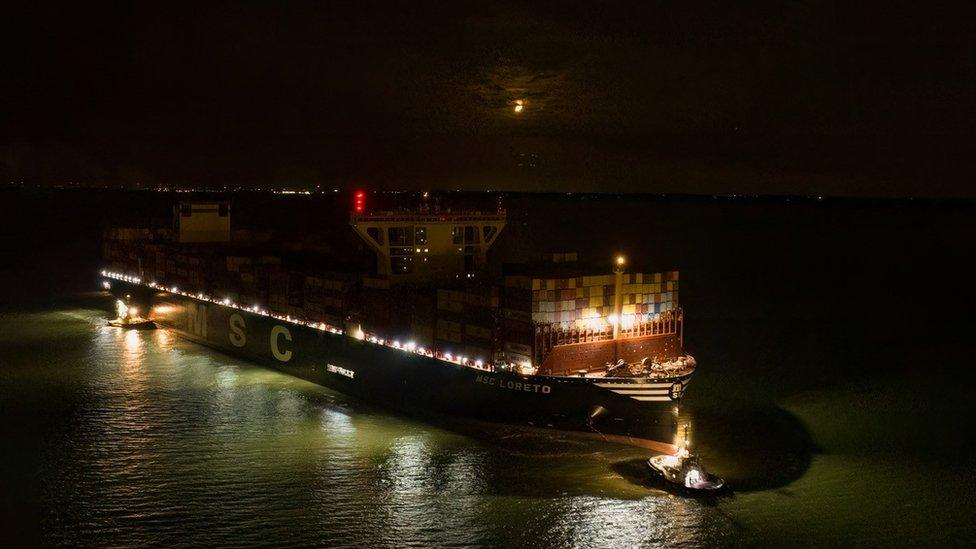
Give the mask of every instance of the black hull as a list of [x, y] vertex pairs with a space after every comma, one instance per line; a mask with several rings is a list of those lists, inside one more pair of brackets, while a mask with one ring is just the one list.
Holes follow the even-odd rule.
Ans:
[[620, 378], [585, 378], [550, 376], [525, 376], [513, 373], [489, 372], [358, 339], [349, 336], [174, 293], [156, 291], [142, 285], [113, 281], [113, 293], [128, 294], [147, 308], [158, 325], [204, 345], [252, 361], [375, 404], [433, 414], [448, 414], [491, 422], [574, 431], [618, 442], [671, 453], [677, 430], [677, 404], [690, 375], [664, 379]]

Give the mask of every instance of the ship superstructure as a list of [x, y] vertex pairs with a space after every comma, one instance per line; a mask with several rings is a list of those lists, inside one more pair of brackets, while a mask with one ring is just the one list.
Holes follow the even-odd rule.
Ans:
[[428, 208], [422, 208], [417, 211], [351, 212], [350, 226], [376, 253], [377, 275], [401, 283], [415, 281], [426, 283], [437, 280], [449, 280], [463, 274], [465, 278], [472, 278], [484, 269], [487, 251], [499, 236], [506, 222], [505, 210], [490, 212], [470, 211], [432, 211]]

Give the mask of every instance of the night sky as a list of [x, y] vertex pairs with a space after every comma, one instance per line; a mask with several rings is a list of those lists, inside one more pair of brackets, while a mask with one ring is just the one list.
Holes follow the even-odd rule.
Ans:
[[677, 3], [663, 8], [649, 3], [557, 2], [535, 4], [388, 2], [309, 3], [288, 1], [263, 4], [247, 2], [22, 4], [4, 9], [3, 99], [0, 103], [0, 168], [4, 180], [43, 184], [206, 185], [365, 185], [375, 188], [420, 188], [904, 196], [975, 196], [976, 34], [971, 11], [922, 3], [735, 2]]

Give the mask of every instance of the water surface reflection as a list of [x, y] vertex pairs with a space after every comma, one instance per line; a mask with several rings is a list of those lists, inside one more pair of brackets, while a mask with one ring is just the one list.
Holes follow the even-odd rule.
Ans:
[[[782, 526], [789, 516], [809, 540], [837, 540], [834, 524], [849, 524], [869, 539], [889, 539], [868, 510], [875, 499], [890, 507], [916, 500], [935, 507], [946, 496], [911, 478], [880, 455], [853, 459], [818, 452], [800, 414], [805, 408], [826, 406], [824, 398], [808, 395], [804, 405], [688, 406], [681, 413], [693, 426], [694, 440], [713, 470], [727, 477], [737, 490], [734, 497], [702, 500], [680, 498], [641, 480], [646, 451], [567, 436], [485, 425], [446, 428], [384, 412], [318, 386], [225, 356], [162, 332], [126, 332], [101, 326], [101, 310], [74, 309], [66, 311], [5, 314], [0, 319], [1, 390], [7, 440], [21, 441], [13, 449], [21, 480], [7, 483], [13, 494], [33, 494], [42, 543], [80, 545], [232, 545], [427, 546], [437, 545], [590, 546], [720, 545], [784, 538]], [[940, 514], [939, 528], [950, 532], [960, 515]], [[856, 474], [866, 498], [845, 489], [846, 482]], [[932, 475], [949, 479], [948, 471], [925, 464]], [[883, 484], [893, 491], [881, 494], [869, 487]], [[919, 532], [899, 530], [910, 539]], [[816, 425], [819, 433], [835, 427]]]

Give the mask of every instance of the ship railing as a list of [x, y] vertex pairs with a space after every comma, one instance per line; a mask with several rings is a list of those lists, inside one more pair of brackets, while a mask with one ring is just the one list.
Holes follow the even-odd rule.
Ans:
[[653, 361], [649, 358], [645, 361], [628, 363], [621, 366], [607, 364], [598, 368], [592, 368], [584, 370], [578, 370], [576, 374], [568, 373], [562, 375], [571, 377], [580, 376], [591, 378], [608, 378], [619, 379], [636, 378], [665, 379], [688, 375], [695, 371], [695, 357], [688, 355], [681, 355], [667, 360], [657, 359], [662, 362]]
[[[573, 323], [552, 323], [536, 325], [536, 334], [535, 359], [537, 364], [543, 364], [545, 359], [554, 347], [565, 345], [614, 340], [613, 326], [608, 325], [592, 328], [585, 326], [579, 326]], [[616, 340], [625, 340], [639, 337], [656, 336], [680, 336], [683, 326], [683, 313], [680, 308], [675, 310], [657, 314], [653, 317], [635, 323], [619, 329]]]
[[387, 212], [353, 213], [349, 216], [352, 222], [362, 221], [377, 222], [419, 222], [424, 223], [478, 221], [503, 221], [506, 217], [505, 210], [491, 213], [478, 211], [459, 211], [435, 213], [407, 212]]
[[437, 349], [420, 346], [411, 341], [402, 342], [396, 339], [389, 339], [358, 329], [347, 331], [325, 322], [319, 322], [293, 316], [257, 306], [247, 306], [239, 304], [227, 298], [221, 299], [199, 292], [187, 291], [174, 285], [161, 284], [154, 281], [144, 283], [140, 277], [105, 269], [100, 272], [103, 277], [135, 284], [141, 284], [152, 289], [201, 301], [207, 301], [227, 307], [265, 316], [286, 322], [328, 332], [339, 335], [345, 335], [372, 344], [385, 346], [409, 353], [421, 355], [462, 366], [484, 371], [495, 371], [495, 366], [490, 361], [479, 358], [457, 355]]

